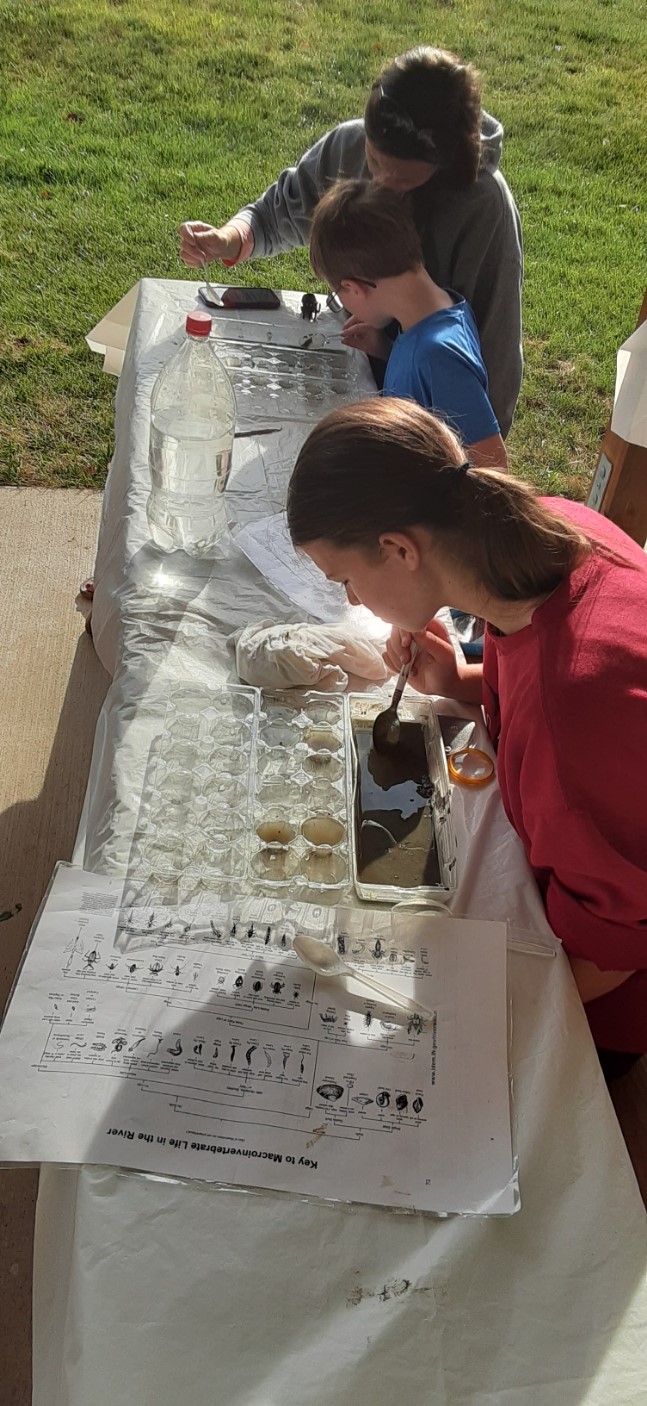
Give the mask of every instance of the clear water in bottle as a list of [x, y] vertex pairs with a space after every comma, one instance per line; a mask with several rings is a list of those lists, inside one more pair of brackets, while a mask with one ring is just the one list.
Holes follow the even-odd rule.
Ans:
[[208, 315], [198, 311], [187, 316], [186, 338], [160, 373], [152, 393], [149, 456], [151, 491], [147, 506], [149, 526], [154, 541], [165, 551], [182, 550], [193, 556], [216, 556], [228, 539], [225, 491], [231, 467], [235, 424], [235, 398], [229, 377], [208, 338], [212, 323]]
[[230, 433], [220, 433], [213, 421], [192, 415], [186, 406], [180, 405], [153, 412], [151, 419], [150, 448], [150, 465], [153, 490], [149, 507], [149, 523], [156, 542], [165, 550], [182, 549], [191, 555], [207, 555], [228, 532], [224, 491], [230, 473], [232, 450]]

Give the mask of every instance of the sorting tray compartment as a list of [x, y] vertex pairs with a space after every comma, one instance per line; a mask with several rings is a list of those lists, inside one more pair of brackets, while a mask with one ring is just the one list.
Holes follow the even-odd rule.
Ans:
[[357, 728], [370, 730], [377, 715], [388, 704], [382, 699], [359, 694], [349, 694], [346, 699], [349, 767], [349, 834], [352, 877], [356, 892], [361, 899], [372, 902], [392, 904], [406, 900], [448, 897], [457, 887], [457, 845], [451, 814], [451, 791], [444, 748], [437, 715], [432, 699], [405, 695], [398, 710], [401, 721], [422, 723], [429, 781], [429, 803], [435, 840], [439, 874], [438, 882], [432, 885], [402, 886], [385, 882], [363, 881], [358, 872], [359, 863], [356, 808], [359, 770], [353, 735]]
[[335, 894], [348, 888], [350, 881], [348, 832], [349, 756], [347, 741], [347, 723], [343, 699], [314, 692], [304, 694], [263, 692], [259, 720], [249, 861], [250, 882], [273, 891], [289, 888], [316, 895]]
[[267, 338], [265, 343], [254, 345], [236, 337], [233, 328], [222, 332], [218, 326], [214, 340], [218, 357], [227, 369], [235, 391], [238, 417], [241, 421], [262, 420], [317, 421], [330, 411], [359, 394], [357, 371], [346, 348], [313, 345], [318, 336], [323, 344], [327, 340], [321, 333], [311, 332], [304, 339], [313, 342], [312, 348], [282, 345]]
[[213, 690], [180, 686], [170, 690], [159, 732], [151, 744], [127, 870], [123, 906], [181, 905], [202, 893], [238, 894], [242, 891], [298, 895], [304, 899], [329, 901], [351, 887], [348, 833], [348, 755], [344, 702], [326, 694], [262, 693], [257, 689], [234, 686]]
[[182, 904], [199, 892], [225, 889], [245, 875], [251, 811], [251, 779], [254, 769], [259, 707], [258, 690], [241, 687], [213, 690], [181, 685], [170, 690], [160, 733], [154, 739], [149, 752], [136, 827], [130, 851], [124, 905], [153, 903]]

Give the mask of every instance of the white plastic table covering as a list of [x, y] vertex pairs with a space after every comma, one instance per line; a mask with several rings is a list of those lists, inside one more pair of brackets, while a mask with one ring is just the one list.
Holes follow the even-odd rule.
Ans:
[[[552, 960], [510, 952], [508, 964], [513, 1013], [512, 1055], [522, 1209], [510, 1219], [435, 1220], [360, 1207], [329, 1207], [288, 1197], [252, 1195], [95, 1169], [42, 1169], [36, 1228], [34, 1310], [34, 1406], [114, 1406], [115, 1401], [172, 1406], [189, 1394], [193, 1406], [319, 1406], [390, 1406], [397, 1397], [445, 1406], [641, 1406], [645, 1399], [647, 1302], [645, 1217], [637, 1187], [594, 1053], [587, 1024], [563, 954]], [[75, 861], [99, 869], [121, 865], [128, 850], [151, 719], [172, 680], [189, 675], [215, 685], [234, 673], [223, 639], [236, 624], [287, 607], [242, 558], [214, 578], [207, 563], [191, 563], [160, 591], [146, 537], [141, 453], [130, 468], [127, 454], [147, 436], [148, 405], [129, 349], [117, 414], [118, 469], [104, 508], [96, 605], [119, 667], [102, 712]], [[454, 806], [461, 878], [455, 911], [509, 920], [520, 928], [551, 941], [539, 899], [495, 787], [479, 792], [456, 790]], [[145, 284], [133, 328], [132, 345], [150, 345], [167, 289]]]

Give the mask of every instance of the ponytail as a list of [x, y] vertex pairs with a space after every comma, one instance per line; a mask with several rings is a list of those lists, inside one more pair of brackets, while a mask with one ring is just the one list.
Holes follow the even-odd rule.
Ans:
[[323, 538], [338, 547], [360, 546], [374, 550], [381, 535], [420, 526], [435, 534], [446, 552], [460, 559], [489, 594], [504, 600], [530, 599], [555, 589], [592, 547], [587, 536], [543, 506], [530, 486], [503, 472], [467, 466], [457, 438], [445, 424], [411, 401], [378, 397], [334, 411], [315, 427], [301, 449], [290, 482], [287, 507], [288, 525], [295, 547]]

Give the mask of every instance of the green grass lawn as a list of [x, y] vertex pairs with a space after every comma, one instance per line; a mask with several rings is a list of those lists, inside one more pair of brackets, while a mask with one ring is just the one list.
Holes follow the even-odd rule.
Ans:
[[[222, 222], [335, 122], [361, 113], [369, 84], [385, 60], [421, 41], [452, 48], [481, 68], [486, 106], [506, 128], [503, 169], [521, 209], [526, 245], [525, 324], [527, 370], [511, 444], [513, 466], [547, 490], [585, 496], [611, 402], [617, 345], [632, 331], [644, 289], [644, 132], [647, 11], [643, 0], [385, 0], [57, 0], [0, 0], [3, 105], [0, 117], [0, 358], [0, 482], [101, 486], [111, 450], [114, 383], [84, 344], [84, 334], [140, 276], [193, 277], [178, 263], [176, 228], [186, 217]], [[263, 265], [262, 281], [285, 287], [316, 288], [303, 250]], [[250, 265], [231, 281], [259, 282], [259, 265]]]

